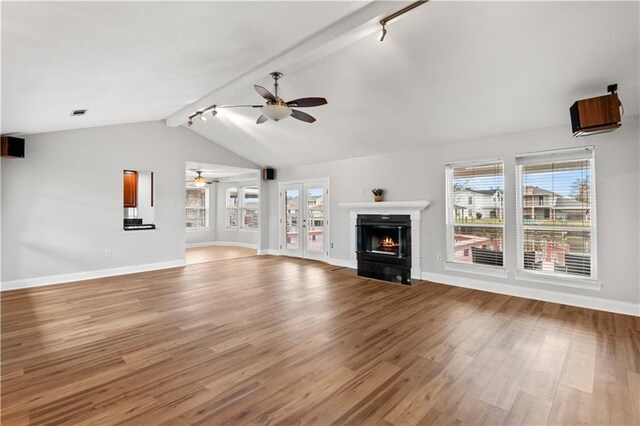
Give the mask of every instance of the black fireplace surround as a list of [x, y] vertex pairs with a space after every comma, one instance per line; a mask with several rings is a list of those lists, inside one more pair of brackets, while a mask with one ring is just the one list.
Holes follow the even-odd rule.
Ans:
[[411, 221], [409, 215], [357, 215], [357, 272], [360, 276], [407, 284], [411, 283], [410, 271], [411, 267]]

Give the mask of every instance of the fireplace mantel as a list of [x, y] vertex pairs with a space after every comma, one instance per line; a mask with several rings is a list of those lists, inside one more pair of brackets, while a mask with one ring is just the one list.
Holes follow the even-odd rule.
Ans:
[[339, 203], [340, 207], [350, 211], [350, 220], [353, 233], [351, 244], [351, 254], [350, 265], [353, 269], [357, 267], [356, 252], [356, 223], [358, 214], [380, 214], [384, 215], [399, 214], [406, 214], [410, 215], [412, 226], [411, 232], [412, 244], [412, 256], [411, 277], [414, 279], [420, 279], [421, 275], [421, 212], [430, 205], [430, 201], [385, 201], [383, 202], [343, 202]]
[[395, 210], [420, 211], [425, 209], [430, 205], [430, 201], [383, 201], [381, 202], [343, 202], [339, 203], [339, 206], [344, 209], [353, 210]]

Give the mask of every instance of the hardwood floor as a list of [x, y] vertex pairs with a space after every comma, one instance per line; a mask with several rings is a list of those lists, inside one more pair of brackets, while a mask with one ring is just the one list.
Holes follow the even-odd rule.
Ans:
[[186, 263], [189, 265], [199, 263], [233, 259], [242, 257], [257, 256], [257, 250], [243, 247], [231, 246], [209, 246], [203, 247], [186, 248]]
[[435, 424], [640, 424], [640, 318], [590, 310], [429, 283], [409, 287], [362, 279], [316, 262], [266, 256], [257, 256], [192, 265], [182, 268], [2, 293], [2, 424], [284, 424], [351, 424], [384, 425]]

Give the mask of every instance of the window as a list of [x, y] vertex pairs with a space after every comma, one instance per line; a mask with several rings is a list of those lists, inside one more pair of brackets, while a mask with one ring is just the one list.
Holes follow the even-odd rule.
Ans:
[[189, 229], [198, 229], [207, 228], [209, 225], [208, 217], [209, 199], [208, 188], [186, 188], [186, 227]]
[[259, 207], [258, 186], [247, 186], [242, 188], [242, 194], [241, 217], [242, 217], [241, 226], [246, 229], [258, 229], [258, 217]]
[[516, 156], [517, 202], [517, 224], [518, 272], [530, 273], [582, 280], [596, 280], [595, 186], [594, 169], [594, 151], [592, 147], [562, 150]]
[[226, 226], [229, 228], [239, 228], [247, 230], [253, 230], [258, 229], [259, 201], [259, 191], [258, 186], [254, 185], [238, 187], [228, 188], [226, 194]]
[[502, 268], [504, 264], [503, 254], [504, 238], [504, 165], [501, 159], [477, 162], [462, 164], [456, 163], [446, 165], [447, 205], [447, 261], [452, 262]]
[[231, 228], [236, 228], [238, 225], [238, 188], [228, 188], [226, 192], [226, 227]]

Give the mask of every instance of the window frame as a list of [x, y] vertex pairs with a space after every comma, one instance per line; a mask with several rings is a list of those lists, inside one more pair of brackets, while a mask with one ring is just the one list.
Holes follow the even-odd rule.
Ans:
[[[238, 230], [239, 210], [239, 186], [233, 186], [231, 187], [227, 187], [225, 191], [225, 228], [231, 230]], [[236, 195], [236, 206], [229, 206], [229, 202], [231, 198], [230, 193], [235, 191]], [[230, 212], [235, 210], [236, 214], [236, 224], [231, 226], [230, 221]]]
[[[534, 281], [553, 285], [600, 290], [601, 286], [598, 277], [597, 226], [597, 200], [595, 150], [595, 146], [584, 146], [576, 148], [570, 148], [519, 154], [515, 156], [516, 210], [516, 279], [530, 281]], [[528, 164], [535, 164], [559, 162], [570, 160], [589, 160], [590, 182], [590, 203], [589, 207], [590, 227], [562, 226], [538, 226], [524, 224], [524, 217], [522, 193], [523, 185], [523, 165]], [[590, 231], [590, 277], [585, 277], [562, 273], [524, 269], [524, 236], [527, 229], [535, 230], [564, 231]]]
[[209, 188], [205, 187], [201, 188], [193, 186], [185, 187], [185, 192], [192, 190], [200, 191], [204, 191], [205, 197], [205, 207], [192, 207], [185, 205], [185, 216], [187, 210], [191, 209], [204, 210], [205, 212], [205, 226], [201, 227], [187, 227], [185, 219], [185, 229], [188, 231], [206, 231], [210, 229], [210, 195]]
[[[239, 187], [239, 229], [243, 231], [252, 232], [257, 232], [260, 227], [260, 189], [258, 184], [251, 185], [246, 185]], [[245, 190], [248, 188], [256, 188], [258, 202], [255, 208], [244, 208], [244, 202]], [[246, 226], [244, 223], [245, 211], [248, 210], [256, 210], [257, 222], [258, 225], [254, 228]]]
[[[445, 232], [446, 244], [445, 269], [460, 272], [471, 272], [486, 275], [501, 277], [507, 277], [507, 261], [509, 257], [506, 247], [507, 237], [507, 229], [506, 224], [507, 220], [505, 203], [506, 193], [505, 162], [503, 157], [493, 157], [495, 158], [449, 162], [445, 164], [445, 185], [446, 189], [445, 210]], [[484, 228], [493, 228], [502, 229], [502, 242], [503, 266], [495, 266], [463, 262], [455, 260], [455, 248], [453, 237], [455, 234], [455, 226], [461, 226], [455, 222], [455, 198], [454, 193], [453, 170], [456, 168], [471, 167], [495, 164], [499, 162], [502, 166], [502, 181], [503, 185], [501, 198], [503, 213], [503, 219], [502, 224], [463, 224], [466, 226]]]

